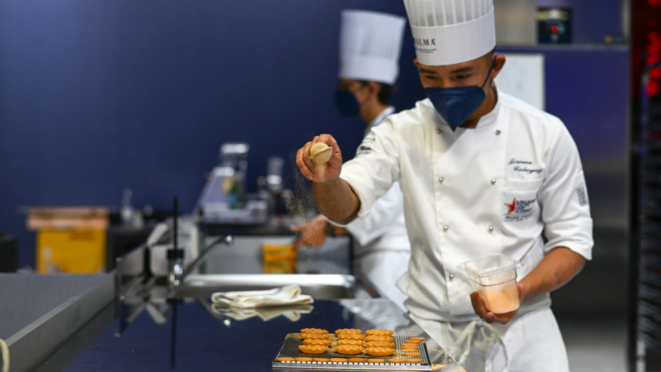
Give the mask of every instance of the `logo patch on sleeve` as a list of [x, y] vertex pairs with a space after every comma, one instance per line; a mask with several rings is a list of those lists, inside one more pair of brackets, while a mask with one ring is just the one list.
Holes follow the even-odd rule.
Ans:
[[507, 210], [504, 216], [504, 222], [515, 222], [522, 221], [532, 216], [533, 212], [531, 205], [536, 202], [536, 199], [524, 200], [518, 200], [514, 197], [512, 203], [505, 203]]
[[578, 197], [579, 203], [582, 206], [588, 205], [589, 203], [586, 190], [584, 186], [581, 185], [576, 188], [576, 192]]

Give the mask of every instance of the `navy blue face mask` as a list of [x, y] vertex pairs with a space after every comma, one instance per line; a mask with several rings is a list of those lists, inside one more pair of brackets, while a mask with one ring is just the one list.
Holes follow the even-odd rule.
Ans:
[[[360, 105], [353, 92], [340, 89], [338, 89], [335, 94], [335, 98], [334, 99], [336, 108], [341, 115], [345, 117], [357, 117], [360, 113]], [[363, 85], [357, 92], [363, 89], [367, 85]]]
[[495, 62], [494, 56], [487, 78], [481, 87], [477, 86], [454, 87], [448, 88], [424, 88], [425, 92], [437, 111], [449, 125], [453, 131], [467, 120], [479, 107], [484, 101], [486, 97], [485, 93], [483, 89], [488, 81]]

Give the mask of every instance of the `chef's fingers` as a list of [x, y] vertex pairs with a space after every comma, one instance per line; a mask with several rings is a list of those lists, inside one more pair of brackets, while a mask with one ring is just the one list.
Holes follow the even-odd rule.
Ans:
[[320, 140], [325, 143], [332, 148], [332, 157], [328, 160], [328, 165], [333, 168], [337, 168], [341, 167], [342, 163], [342, 156], [340, 148], [333, 136], [327, 134], [323, 134], [319, 136]]
[[520, 303], [523, 302], [524, 298], [525, 291], [525, 287], [520, 283], [519, 282], [517, 288], [518, 286], [519, 297]]
[[309, 180], [312, 181], [312, 176], [313, 172], [310, 169], [305, 161], [304, 150], [305, 152], [305, 147], [302, 148], [297, 151], [296, 162], [296, 163], [303, 176]]
[[486, 315], [487, 311], [485, 306], [478, 293], [477, 292], [473, 292], [472, 294], [471, 292], [471, 302], [473, 307], [475, 311], [478, 316], [486, 321], [489, 321], [486, 317]]
[[295, 225], [290, 227], [290, 231], [294, 231], [295, 232], [304, 230], [307, 226], [308, 225]]

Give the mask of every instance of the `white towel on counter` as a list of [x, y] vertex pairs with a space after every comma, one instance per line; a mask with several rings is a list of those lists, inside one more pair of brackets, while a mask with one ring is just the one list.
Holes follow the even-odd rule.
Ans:
[[219, 303], [215, 303], [212, 308], [214, 312], [234, 319], [240, 321], [255, 317], [258, 317], [265, 322], [280, 316], [283, 316], [293, 322], [298, 321], [303, 315], [308, 314], [315, 308], [311, 305], [303, 305], [280, 307], [276, 307], [253, 309], [246, 309], [227, 307]]
[[227, 292], [220, 292], [212, 294], [211, 300], [215, 304], [221, 304], [228, 307], [243, 308], [249, 308], [266, 307], [290, 305], [303, 305], [312, 304], [314, 301], [311, 296], [301, 294], [301, 289], [297, 284], [269, 290], [259, 291]]

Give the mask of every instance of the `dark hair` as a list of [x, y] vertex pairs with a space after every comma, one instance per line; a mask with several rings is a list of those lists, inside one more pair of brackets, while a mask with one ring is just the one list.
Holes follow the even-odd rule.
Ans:
[[[384, 105], [390, 105], [391, 103], [392, 96], [395, 90], [395, 86], [383, 83], [377, 83], [380, 87], [379, 91], [377, 95], [378, 102]], [[368, 81], [362, 81], [358, 81], [363, 85], [369, 84]]]

